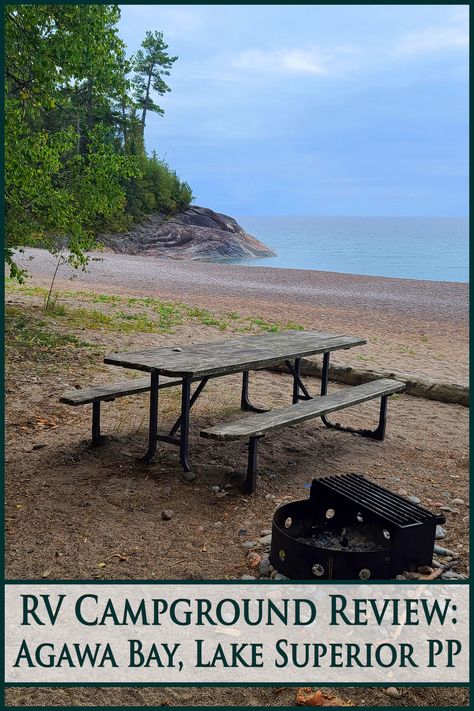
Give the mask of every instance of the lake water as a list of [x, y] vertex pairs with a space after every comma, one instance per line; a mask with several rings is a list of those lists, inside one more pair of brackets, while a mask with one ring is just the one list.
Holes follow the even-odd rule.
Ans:
[[468, 220], [463, 218], [323, 217], [284, 216], [280, 217], [240, 217], [236, 219], [245, 230], [273, 249], [277, 253], [276, 257], [235, 261], [242, 264], [288, 268], [309, 269], [368, 275], [434, 280], [468, 282]]

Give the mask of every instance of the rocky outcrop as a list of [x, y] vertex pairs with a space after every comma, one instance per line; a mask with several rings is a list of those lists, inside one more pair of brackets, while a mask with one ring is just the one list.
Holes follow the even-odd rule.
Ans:
[[130, 232], [102, 235], [98, 238], [105, 246], [115, 252], [135, 255], [139, 254], [176, 259], [207, 260], [212, 261], [241, 258], [253, 258], [271, 256], [275, 254], [271, 249], [244, 231], [233, 218], [199, 206], [191, 206], [184, 211], [171, 217], [158, 213], [152, 214], [141, 224], [134, 225]]

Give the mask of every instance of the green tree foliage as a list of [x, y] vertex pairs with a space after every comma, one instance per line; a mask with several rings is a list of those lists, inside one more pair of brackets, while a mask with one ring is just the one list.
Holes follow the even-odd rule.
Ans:
[[162, 115], [164, 110], [153, 101], [151, 95], [153, 91], [161, 96], [170, 91], [170, 87], [164, 82], [163, 76], [169, 76], [173, 63], [177, 60], [176, 56], [172, 57], [167, 52], [168, 46], [164, 41], [162, 32], [147, 31], [141, 46], [133, 58], [132, 65], [135, 72], [133, 81], [137, 105], [142, 110], [141, 123], [144, 131], [147, 111], [152, 111]]
[[22, 279], [22, 272], [13, 262], [13, 251], [20, 246], [46, 246], [55, 253], [66, 245], [71, 265], [84, 267], [87, 262], [86, 252], [95, 246], [95, 234], [106, 229], [121, 230], [155, 208], [170, 213], [187, 206], [192, 198], [190, 189], [163, 163], [145, 154], [142, 122], [137, 119], [137, 109], [128, 75], [132, 67], [125, 54], [125, 47], [117, 32], [119, 9], [113, 5], [12, 5], [6, 7], [5, 30], [6, 94], [5, 98], [6, 258], [12, 276]]

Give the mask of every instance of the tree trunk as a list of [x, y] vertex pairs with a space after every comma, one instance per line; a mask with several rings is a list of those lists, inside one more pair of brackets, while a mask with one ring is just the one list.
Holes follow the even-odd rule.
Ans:
[[153, 66], [151, 66], [149, 72], [148, 76], [148, 80], [145, 98], [144, 105], [142, 113], [142, 119], [141, 119], [143, 134], [144, 134], [147, 106], [150, 94], [151, 78], [152, 78]]

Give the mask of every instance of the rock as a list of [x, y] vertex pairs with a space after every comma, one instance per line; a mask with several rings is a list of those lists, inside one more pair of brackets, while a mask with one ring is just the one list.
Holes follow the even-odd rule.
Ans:
[[455, 556], [455, 553], [449, 549], [436, 545], [435, 545], [433, 550], [436, 555], [447, 556]]
[[423, 565], [423, 566], [418, 567], [418, 572], [427, 575], [433, 573], [433, 568], [427, 565]]
[[253, 258], [276, 255], [271, 249], [244, 231], [233, 218], [200, 206], [192, 206], [170, 217], [160, 213], [150, 214], [142, 224], [135, 224], [129, 232], [114, 234], [102, 234], [97, 239], [115, 253], [140, 254], [177, 259], [201, 260], [218, 259]]
[[245, 536], [247, 533], [247, 529], [245, 528], [241, 528], [243, 529], [239, 529], [238, 534], [240, 536]]
[[211, 488], [211, 492], [212, 491], [216, 493], [220, 491], [220, 487], [218, 486], [212, 486]]
[[278, 572], [275, 572], [277, 573], [273, 575], [273, 579], [276, 580], [288, 580], [290, 579], [286, 576]]
[[466, 580], [467, 578], [468, 577], [460, 573], [458, 573], [454, 571], [445, 571], [445, 572], [441, 574], [441, 578], [449, 580], [449, 579], [456, 580]]
[[256, 545], [258, 545], [256, 541], [246, 541], [242, 543], [242, 547], [247, 548], [253, 548], [258, 546]]
[[421, 501], [418, 497], [411, 495], [412, 496], [408, 496], [408, 499], [411, 503], [416, 504], [420, 504], [421, 502]]
[[420, 573], [416, 572], [406, 572], [405, 574], [405, 578], [409, 580], [416, 580], [420, 578]]
[[174, 514], [175, 513], [171, 510], [164, 510], [161, 512], [161, 516], [162, 520], [167, 521], [171, 520], [173, 518]]
[[402, 488], [400, 488], [397, 493], [402, 496], [407, 496], [408, 494], [407, 490]]
[[460, 505], [464, 505], [465, 501], [459, 498], [455, 498], [451, 500], [450, 505], [455, 505], [453, 506]]
[[385, 689], [385, 694], [390, 697], [393, 698], [397, 698], [400, 696], [400, 692], [397, 688], [393, 687], [389, 687]]
[[270, 545], [271, 543], [272, 537], [271, 532], [270, 534], [263, 536], [259, 539], [260, 544], [265, 545]]
[[242, 580], [246, 580], [251, 581], [249, 580], [254, 580], [258, 579], [256, 577], [252, 575], [245, 574], [243, 575], [242, 575], [240, 579]]
[[261, 536], [265, 536], [273, 534], [272, 533], [272, 529], [263, 529], [260, 533]]
[[248, 564], [249, 562], [250, 567], [254, 568], [258, 566], [262, 559], [260, 555], [254, 551], [252, 551], [248, 554], [247, 558]]
[[459, 510], [451, 507], [451, 506], [444, 505], [439, 507], [442, 511], [454, 513], [459, 513]]
[[273, 568], [270, 562], [268, 555], [263, 555], [257, 569], [260, 576], [266, 577], [270, 576], [270, 575], [273, 570]]
[[435, 535], [435, 539], [438, 540], [444, 539], [446, 536], [446, 531], [442, 526], [438, 524], [436, 527]]
[[272, 494], [266, 494], [265, 497], [266, 500], [275, 500], [276, 498], [276, 496]]
[[162, 486], [164, 487], [160, 487], [160, 493], [165, 496], [169, 496], [170, 495], [172, 490], [171, 487], [172, 486]]

